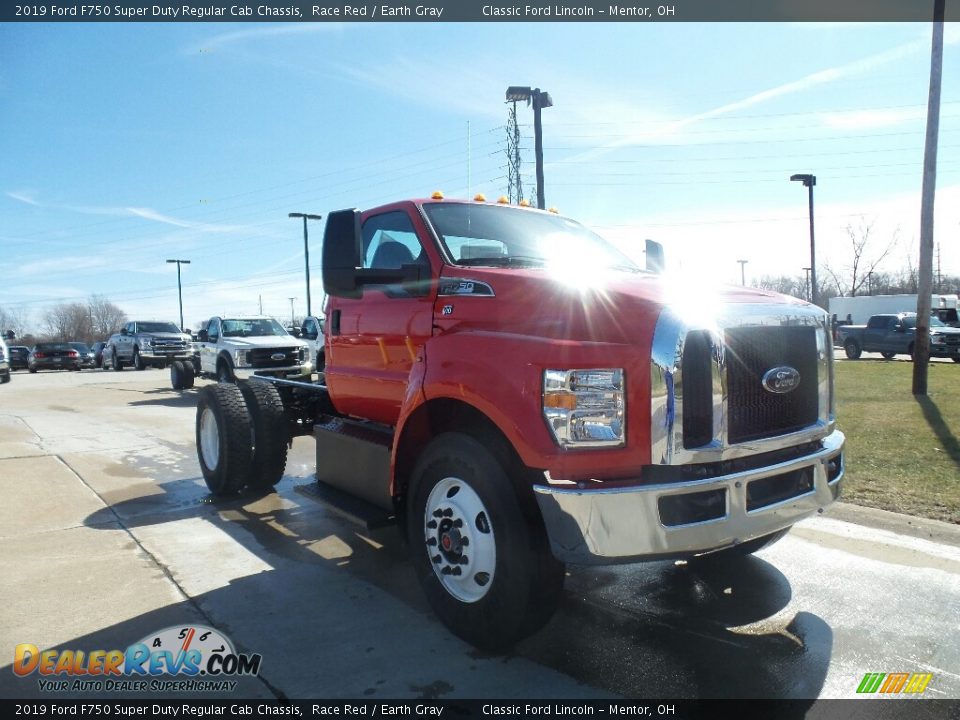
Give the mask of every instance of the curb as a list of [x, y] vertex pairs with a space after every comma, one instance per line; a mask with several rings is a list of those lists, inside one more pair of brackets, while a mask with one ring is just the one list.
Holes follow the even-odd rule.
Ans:
[[836, 502], [823, 513], [825, 517], [879, 529], [926, 540], [960, 547], [960, 525], [842, 502]]

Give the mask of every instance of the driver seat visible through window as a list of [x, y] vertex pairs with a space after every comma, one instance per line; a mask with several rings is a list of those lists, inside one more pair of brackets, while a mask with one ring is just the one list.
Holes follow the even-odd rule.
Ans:
[[386, 241], [379, 245], [376, 250], [371, 263], [371, 268], [382, 269], [398, 269], [405, 265], [414, 264], [414, 259], [412, 253], [404, 244], [396, 241]]

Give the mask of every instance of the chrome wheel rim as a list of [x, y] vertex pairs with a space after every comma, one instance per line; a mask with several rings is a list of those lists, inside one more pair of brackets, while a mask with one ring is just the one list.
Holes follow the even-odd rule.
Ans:
[[440, 481], [430, 492], [424, 512], [424, 538], [428, 559], [438, 579], [448, 593], [464, 603], [477, 602], [487, 594], [493, 582], [496, 564], [496, 549], [494, 533], [488, 512], [479, 496], [470, 485], [458, 478], [448, 477]]
[[216, 417], [210, 408], [205, 408], [200, 419], [200, 438], [201, 452], [204, 463], [208, 469], [213, 470], [217, 467], [219, 460], [219, 451], [220, 445], [217, 421]]

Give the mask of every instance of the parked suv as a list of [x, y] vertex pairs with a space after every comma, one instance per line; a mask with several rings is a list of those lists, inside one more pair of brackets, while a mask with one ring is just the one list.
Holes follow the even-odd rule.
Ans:
[[150, 366], [164, 369], [177, 360], [191, 361], [193, 354], [189, 335], [182, 332], [173, 322], [149, 321], [130, 321], [122, 328], [117, 339], [111, 338], [112, 366], [117, 370], [128, 364], [139, 370], [143, 370]]
[[9, 365], [11, 370], [24, 369], [28, 369], [28, 360], [30, 348], [26, 346], [8, 346], [8, 357]]

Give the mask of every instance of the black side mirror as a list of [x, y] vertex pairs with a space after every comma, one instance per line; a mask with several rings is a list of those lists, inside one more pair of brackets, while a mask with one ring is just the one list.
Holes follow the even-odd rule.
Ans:
[[208, 333], [206, 329], [202, 329], [198, 331], [197, 336], [197, 341], [202, 342], [208, 342]]
[[663, 246], [659, 243], [648, 238], [645, 242], [646, 264], [646, 269], [651, 272], [658, 274], [662, 274], [664, 270], [664, 253]]
[[359, 298], [362, 294], [357, 282], [357, 273], [362, 263], [362, 246], [359, 209], [349, 209], [329, 213], [326, 222], [322, 248], [322, 275], [324, 291], [330, 296], [350, 298]]
[[120, 334], [123, 336], [128, 336], [129, 332], [128, 331], [125, 327], [121, 329]]

